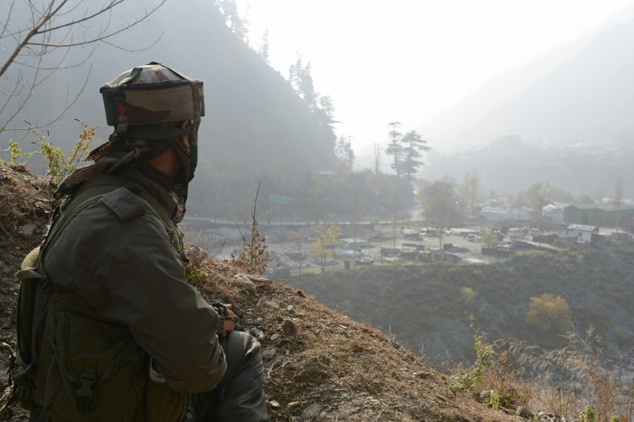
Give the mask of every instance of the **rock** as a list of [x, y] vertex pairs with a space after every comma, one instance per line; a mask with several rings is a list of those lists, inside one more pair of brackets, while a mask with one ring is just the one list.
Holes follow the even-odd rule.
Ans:
[[256, 328], [251, 328], [251, 334], [258, 339], [262, 340], [265, 336], [263, 331]]
[[528, 419], [532, 419], [534, 418], [534, 414], [528, 409], [522, 406], [518, 406], [516, 410], [517, 415], [518, 415], [523, 418]]
[[319, 415], [322, 409], [322, 406], [316, 403], [314, 403], [310, 405], [302, 412], [302, 419], [305, 420], [313, 418]]
[[28, 236], [32, 235], [37, 227], [36, 224], [30, 223], [23, 225], [20, 229], [21, 233]]
[[279, 309], [280, 307], [281, 306], [277, 303], [273, 301], [265, 301], [264, 303], [265, 305], [275, 309]]
[[269, 360], [276, 356], [277, 351], [273, 348], [269, 348], [264, 350], [261, 353], [263, 360]]
[[271, 283], [271, 280], [267, 278], [260, 275], [254, 274], [250, 274], [246, 276], [252, 281], [255, 282]]
[[296, 324], [292, 321], [287, 319], [282, 324], [282, 329], [284, 333], [288, 336], [294, 337], [298, 335], [299, 330]]
[[253, 290], [257, 289], [255, 285], [247, 275], [243, 274], [236, 274], [233, 278], [234, 281]]

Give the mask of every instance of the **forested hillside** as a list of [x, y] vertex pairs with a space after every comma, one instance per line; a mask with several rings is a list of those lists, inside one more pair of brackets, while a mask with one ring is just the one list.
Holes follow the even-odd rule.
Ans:
[[[19, 139], [24, 152], [38, 148], [31, 142], [36, 139], [49, 141], [67, 151], [75, 145], [81, 129], [75, 118], [98, 130], [92, 148], [104, 142], [112, 129], [107, 127], [99, 88], [122, 72], [135, 66], [157, 61], [204, 82], [206, 113], [199, 132], [199, 164], [195, 180], [190, 188], [189, 214], [226, 219], [248, 217], [258, 184], [263, 183], [262, 195], [285, 194], [307, 175], [335, 169], [337, 164], [334, 149], [336, 140], [332, 128], [334, 110], [315, 107], [302, 99], [287, 80], [289, 74], [282, 75], [268, 65], [258, 53], [225, 24], [225, 19], [211, 0], [191, 0], [185, 8], [180, 2], [166, 1], [146, 24], [133, 27], [118, 43], [120, 50], [101, 43], [87, 59], [85, 50], [69, 50], [65, 59], [69, 63], [86, 62], [85, 66], [57, 67], [31, 95], [19, 115], [35, 128], [60, 111], [77, 95], [76, 100], [57, 122], [43, 130], [4, 132], [4, 150], [8, 139]], [[117, 9], [122, 19], [139, 12], [134, 2], [123, 2]], [[44, 171], [40, 155], [35, 155], [29, 163], [34, 169]], [[0, 89], [11, 93], [13, 82], [9, 78], [0, 80]], [[21, 7], [17, 7], [14, 18], [26, 20]], [[26, 80], [31, 76], [30, 69], [21, 70]], [[29, 126], [18, 118], [15, 126]], [[186, 22], [187, 31], [174, 22]], [[5, 152], [1, 156], [8, 161], [10, 155]], [[7, 110], [2, 117], [10, 116]]]

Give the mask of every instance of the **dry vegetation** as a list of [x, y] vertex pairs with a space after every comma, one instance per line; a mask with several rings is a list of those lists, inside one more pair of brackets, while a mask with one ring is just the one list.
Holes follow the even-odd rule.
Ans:
[[[266, 392], [272, 421], [513, 421], [521, 418], [490, 409], [476, 401], [470, 393], [453, 392], [446, 377], [420, 362], [417, 356], [377, 329], [354, 321], [323, 306], [302, 292], [280, 283], [260, 277], [240, 275], [235, 264], [215, 260], [199, 249], [190, 248], [193, 266], [189, 271], [191, 279], [209, 299], [231, 303], [235, 312], [244, 316], [244, 327], [261, 340], [265, 362]], [[18, 287], [14, 276], [24, 255], [39, 241], [45, 229], [51, 207], [51, 188], [44, 179], [34, 175], [23, 167], [0, 163], [0, 316], [0, 339], [7, 344], [15, 344], [14, 317]], [[8, 356], [3, 353], [0, 368], [0, 389], [6, 389]], [[15, 408], [11, 421], [26, 420], [24, 413]]]

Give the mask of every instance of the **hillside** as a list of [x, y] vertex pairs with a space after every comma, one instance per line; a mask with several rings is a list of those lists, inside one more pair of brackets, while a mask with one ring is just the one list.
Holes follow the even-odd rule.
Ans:
[[[453, 149], [478, 148], [503, 136], [516, 135], [529, 142], [561, 146], [566, 145], [617, 141], [634, 129], [634, 121], [629, 111], [633, 106], [631, 65], [634, 58], [634, 50], [630, 42], [634, 29], [634, 19], [629, 22], [614, 26], [597, 35], [580, 50], [575, 46], [564, 46], [526, 66], [501, 77], [492, 80], [420, 131], [427, 135], [431, 145], [452, 145]], [[633, 10], [631, 5], [623, 17], [632, 16]]]
[[[276, 281], [251, 276], [252, 285], [242, 277], [235, 277], [235, 268], [227, 263], [212, 260], [202, 251], [191, 249], [190, 255], [210, 276], [199, 287], [207, 297], [231, 303], [237, 312], [245, 315], [245, 327], [261, 340], [265, 362], [266, 392], [272, 421], [516, 421], [522, 418], [489, 409], [475, 401], [469, 394], [453, 394], [445, 377], [420, 361], [416, 355], [390, 337], [368, 324], [360, 324], [322, 305], [302, 291]], [[0, 315], [1, 341], [14, 345], [14, 316], [18, 286], [13, 276], [22, 258], [41, 239], [52, 204], [50, 200], [51, 189], [43, 179], [22, 166], [10, 166], [0, 161]], [[7, 355], [3, 354], [0, 367], [0, 388], [4, 390], [7, 384]], [[27, 418], [16, 408], [10, 421], [23, 421]]]
[[[602, 339], [607, 359], [633, 362], [631, 345], [634, 340], [634, 290], [634, 243], [606, 241], [598, 246], [578, 245], [551, 251], [541, 250], [518, 252], [506, 261], [487, 265], [468, 263], [433, 263], [341, 271], [316, 275], [307, 274], [289, 279], [288, 283], [309, 293], [328, 306], [357, 320], [372, 324], [394, 334], [396, 339], [415, 351], [423, 352], [428, 362], [440, 363], [447, 359], [470, 362], [475, 359], [469, 317], [472, 316], [477, 329], [488, 334], [491, 339], [515, 339], [546, 348], [565, 346], [561, 333], [571, 330], [583, 332], [592, 326]], [[536, 327], [526, 321], [533, 300], [545, 294], [563, 299], [569, 308], [569, 320], [551, 330]], [[634, 364], [628, 363], [629, 369], [634, 374]]]
[[[67, 151], [74, 146], [80, 130], [76, 118], [99, 130], [92, 146], [102, 144], [112, 129], [107, 127], [99, 88], [122, 72], [135, 66], [157, 61], [204, 82], [206, 112], [199, 131], [199, 159], [196, 178], [191, 187], [190, 215], [231, 219], [248, 217], [249, 205], [259, 182], [263, 183], [262, 198], [270, 194], [284, 195], [286, 189], [307, 174], [333, 169], [337, 163], [334, 153], [334, 136], [328, 127], [320, 122], [280, 73], [272, 68], [250, 47], [230, 30], [213, 2], [205, 0], [190, 0], [186, 9], [180, 2], [168, 1], [150, 19], [147, 24], [132, 28], [118, 43], [127, 46], [130, 50], [112, 48], [101, 44], [89, 59], [89, 66], [59, 69], [37, 90], [21, 113], [34, 125], [41, 123], [58, 111], [50, 106], [51, 99], [61, 102], [71, 93], [79, 95], [77, 101], [50, 130], [51, 142]], [[116, 9], [123, 15], [112, 18], [125, 20], [139, 10], [138, 4], [127, 2]], [[70, 50], [68, 62], [81, 62], [85, 52]], [[0, 81], [0, 89], [11, 93], [11, 77]], [[36, 148], [29, 144], [35, 134], [31, 134], [21, 144], [22, 149]], [[23, 139], [25, 134], [6, 132], [6, 138]], [[41, 169], [36, 156], [30, 164], [34, 169]], [[187, 22], [187, 32], [173, 22]], [[85, 81], [87, 85], [82, 89], [78, 81]]]

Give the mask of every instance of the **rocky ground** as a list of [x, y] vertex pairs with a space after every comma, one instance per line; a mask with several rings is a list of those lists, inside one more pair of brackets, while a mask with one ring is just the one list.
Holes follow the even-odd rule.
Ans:
[[[245, 316], [245, 328], [261, 340], [265, 364], [266, 394], [272, 421], [516, 421], [523, 418], [487, 408], [475, 400], [471, 395], [452, 392], [445, 377], [434, 369], [423, 364], [416, 355], [374, 327], [356, 322], [327, 308], [301, 291], [273, 280], [242, 274], [228, 262], [214, 259], [201, 250], [191, 247], [190, 256], [208, 274], [196, 284], [207, 298], [233, 304], [234, 311]], [[24, 255], [39, 242], [45, 230], [51, 208], [55, 205], [46, 180], [31, 173], [27, 168], [0, 163], [0, 340], [8, 345], [15, 344], [15, 311], [18, 289], [14, 276]], [[0, 391], [6, 390], [8, 382], [8, 349], [4, 346], [0, 362]], [[13, 408], [7, 420], [22, 421], [28, 419], [20, 408]]]

